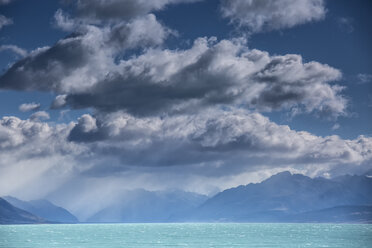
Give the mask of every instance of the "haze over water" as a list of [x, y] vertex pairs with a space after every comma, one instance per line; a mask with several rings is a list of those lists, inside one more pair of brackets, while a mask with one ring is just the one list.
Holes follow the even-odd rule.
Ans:
[[78, 248], [116, 248], [123, 247], [127, 248], [174, 247], [190, 247], [194, 248], [205, 247], [273, 247], [294, 248], [311, 247], [354, 248], [371, 247], [372, 241], [372, 225], [336, 224], [260, 224], [212, 223], [203, 224], [87, 224], [65, 225], [10, 225], [0, 226], [0, 248], [42, 248], [46, 247], [51, 248], [73, 247]]

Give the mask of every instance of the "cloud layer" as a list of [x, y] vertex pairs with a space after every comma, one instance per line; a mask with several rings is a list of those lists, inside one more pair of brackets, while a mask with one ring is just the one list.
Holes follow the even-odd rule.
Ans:
[[[223, 40], [218, 42], [215, 38], [198, 38], [191, 48], [186, 50], [170, 50], [158, 48], [147, 49], [144, 53], [115, 63], [115, 55], [120, 51], [144, 44], [161, 44], [166, 32], [158, 24], [153, 14], [125, 26], [125, 37], [121, 38], [120, 33], [123, 27], [115, 27], [109, 31], [92, 27], [83, 35], [59, 41], [56, 46], [35, 51], [9, 69], [0, 79], [0, 87], [8, 89], [48, 91], [61, 95], [56, 100], [52, 107], [67, 105], [73, 108], [93, 108], [103, 112], [112, 112], [123, 110], [135, 115], [169, 114], [193, 110], [215, 105], [231, 105], [266, 111], [288, 109], [300, 112], [315, 112], [327, 116], [336, 116], [345, 114], [347, 100], [340, 94], [343, 88], [329, 83], [341, 78], [341, 72], [327, 65], [312, 61], [304, 63], [300, 55], [289, 54], [281, 56], [271, 56], [266, 52], [246, 47], [244, 40]], [[153, 30], [158, 28], [157, 34], [159, 38], [146, 31], [144, 27], [149, 27]], [[106, 31], [110, 34], [107, 41]], [[149, 33], [151, 38], [145, 40]]]
[[136, 17], [145, 15], [150, 12], [163, 9], [163, 8], [170, 4], [189, 3], [198, 1], [200, 0], [154, 0], [150, 1], [142, 0], [112, 0], [108, 1], [100, 0], [77, 0], [74, 4], [78, 12], [78, 16], [92, 21], [111, 20], [128, 20]]
[[326, 11], [323, 0], [223, 0], [221, 10], [223, 17], [228, 18], [233, 22], [237, 24], [241, 27], [247, 27], [251, 32], [255, 32], [275, 30], [286, 28], [290, 28], [300, 24], [323, 19], [325, 16]]

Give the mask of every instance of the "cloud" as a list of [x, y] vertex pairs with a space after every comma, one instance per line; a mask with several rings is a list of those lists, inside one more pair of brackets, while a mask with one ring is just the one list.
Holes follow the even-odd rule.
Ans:
[[[46, 123], [39, 121], [35, 121], [31, 119], [26, 120], [22, 120], [16, 117], [10, 116], [4, 116], [0, 121], [0, 146], [5, 150], [2, 150], [1, 154], [6, 153], [5, 149], [17, 149], [18, 151], [23, 150], [24, 154], [19, 159], [29, 156], [42, 156], [58, 152], [58, 150], [63, 153], [70, 150], [66, 148], [74, 144], [68, 145], [62, 141], [67, 139], [60, 137], [66, 137], [72, 127], [71, 125], [58, 125], [54, 127], [51, 126]], [[55, 147], [60, 145], [65, 144], [59, 147], [62, 149], [55, 149]], [[45, 115], [41, 112], [36, 112], [41, 115]], [[20, 149], [27, 146], [27, 149]]]
[[335, 130], [336, 130], [340, 128], [340, 124], [336, 123], [332, 126], [332, 128], [330, 129]]
[[91, 87], [108, 74], [113, 73], [111, 70], [114, 66], [116, 57], [121, 53], [129, 49], [138, 49], [147, 46], [155, 46], [162, 42], [168, 33], [157, 21], [154, 15], [150, 14], [143, 17], [136, 19], [129, 23], [120, 23], [113, 26], [102, 28], [90, 25], [81, 26], [75, 34], [65, 39], [60, 40], [57, 44], [52, 47], [46, 47], [37, 49], [33, 51], [25, 58], [14, 64], [1, 78], [1, 87], [22, 90], [30, 90], [53, 91], [59, 93], [84, 91]]
[[11, 3], [11, 2], [15, 0], [0, 0], [0, 5], [3, 5]]
[[[303, 131], [295, 131], [284, 125], [278, 125], [261, 114], [240, 109], [223, 110], [216, 108], [208, 108], [197, 114], [186, 114], [171, 116], [136, 117], [121, 111], [113, 113], [83, 114], [76, 123], [55, 125], [31, 118], [25, 121], [15, 117], [3, 117], [0, 121], [0, 182], [2, 194], [12, 194], [34, 198], [58, 193], [58, 199], [72, 205], [80, 205], [70, 196], [77, 194], [83, 199], [93, 192], [99, 192], [110, 182], [109, 192], [113, 195], [126, 188], [167, 189], [173, 188], [209, 193], [244, 183], [256, 173], [262, 173], [266, 176], [254, 176], [255, 180], [269, 176], [279, 171], [288, 169], [313, 176], [329, 173], [333, 176], [347, 172], [352, 173], [368, 169], [372, 160], [372, 138], [361, 136], [353, 140], [345, 140], [336, 135], [323, 137]], [[25, 174], [22, 180], [15, 180], [20, 173]], [[71, 185], [74, 190], [70, 193]]]
[[357, 79], [358, 78], [360, 83], [367, 83], [372, 81], [372, 74], [369, 74], [361, 73], [357, 75]]
[[96, 0], [79, 0], [74, 3], [80, 18], [96, 21], [103, 20], [127, 20], [141, 16], [154, 11], [163, 9], [166, 5], [184, 3], [189, 3], [199, 1], [197, 0], [154, 0], [150, 1], [142, 0], [112, 0], [108, 1]]
[[40, 108], [41, 104], [39, 103], [31, 102], [33, 103], [24, 103], [19, 106], [19, 110], [23, 112], [25, 112], [37, 110]]
[[323, 19], [325, 16], [326, 11], [323, 0], [237, 0], [233, 1], [229, 0], [223, 0], [221, 7], [222, 16], [229, 19], [234, 23], [238, 24], [241, 27], [247, 27], [252, 32], [257, 32], [275, 30], [294, 27], [294, 26]]
[[[271, 56], [266, 52], [247, 48], [244, 40], [224, 40], [217, 42], [215, 38], [198, 38], [190, 49], [182, 50], [170, 50], [158, 48], [147, 49], [143, 54], [126, 59], [122, 59], [115, 63], [114, 56], [118, 50], [146, 43], [144, 35], [151, 34], [140, 31], [146, 27], [154, 28], [148, 23], [157, 25], [153, 15], [129, 23], [132, 33], [116, 31], [116, 29], [123, 30], [121, 25], [110, 29], [109, 36], [100, 29], [93, 27], [84, 35], [61, 40], [53, 47], [34, 51], [29, 56], [13, 65], [0, 79], [0, 87], [9, 89], [50, 91], [60, 95], [51, 106], [55, 107], [68, 105], [73, 108], [92, 108], [105, 112], [114, 112], [118, 110], [124, 110], [136, 115], [145, 115], [181, 113], [215, 105], [238, 106], [265, 111], [285, 109], [294, 109], [298, 112], [315, 112], [326, 117], [346, 114], [347, 100], [340, 94], [344, 87], [328, 84], [341, 78], [341, 72], [327, 65], [316, 62], [303, 62], [300, 55]], [[151, 35], [150, 43], [159, 44], [163, 38], [156, 39]], [[101, 46], [102, 42], [108, 42], [110, 46]], [[126, 34], [123, 39], [121, 34]]]
[[[321, 137], [303, 131], [297, 132], [284, 125], [278, 125], [258, 113], [252, 113], [239, 109], [227, 111], [211, 109], [196, 115], [181, 115], [170, 117], [144, 117], [138, 118], [122, 112], [94, 116], [86, 115], [82, 116], [69, 135], [68, 140], [82, 144], [84, 143], [92, 148], [97, 156], [107, 156], [119, 158], [124, 170], [129, 166], [189, 166], [191, 171], [193, 166], [202, 166], [205, 174], [209, 172], [208, 167], [214, 168], [213, 175], [219, 170], [221, 174], [234, 173], [230, 166], [234, 164], [234, 169], [254, 167], [257, 169], [263, 165], [269, 166], [274, 168], [290, 164], [303, 168], [309, 165], [327, 170], [340, 164], [355, 165], [364, 163], [372, 159], [372, 139], [361, 136], [354, 140], [344, 140], [337, 136]], [[106, 166], [105, 170], [110, 173], [110, 169]], [[115, 170], [120, 169], [114, 164]], [[218, 169], [214, 167], [218, 164]]]
[[4, 26], [13, 24], [13, 23], [12, 19], [10, 19], [2, 15], [0, 15], [0, 28], [1, 30]]
[[52, 109], [56, 109], [64, 107], [66, 104], [66, 99], [67, 95], [60, 95], [56, 96], [52, 103], [51, 107]]
[[0, 48], [0, 52], [4, 51], [9, 50], [22, 57], [28, 56], [26, 55], [28, 54], [26, 50], [19, 47], [15, 45], [1, 45]]
[[85, 153], [82, 146], [66, 141], [67, 136], [73, 126], [72, 124], [66, 124], [50, 125], [41, 121], [37, 121], [30, 119], [24, 120], [11, 116], [4, 116], [0, 120], [0, 195], [12, 194], [17, 192], [24, 197], [43, 197], [50, 192], [55, 190], [69, 178], [71, 177], [79, 170], [80, 166], [75, 160], [79, 154]]
[[353, 19], [345, 17], [340, 17], [342, 18], [338, 18], [337, 21], [340, 29], [348, 33], [352, 33], [354, 31], [353, 20]]
[[[93, 115], [83, 114], [76, 123], [54, 125], [46, 123], [40, 118], [24, 120], [14, 117], [3, 117], [0, 121], [0, 180], [3, 195], [12, 192], [25, 193], [25, 187], [34, 191], [28, 194], [35, 195], [50, 194], [56, 190], [64, 190], [71, 179], [79, 182], [100, 180], [103, 184], [108, 181], [116, 181], [115, 187], [122, 188], [129, 182], [127, 186], [151, 189], [166, 189], [170, 187], [192, 190], [205, 193], [238, 185], [245, 182], [242, 175], [264, 171], [266, 176], [288, 168], [313, 176], [328, 172], [332, 175], [367, 170], [372, 158], [372, 138], [361, 136], [353, 140], [346, 140], [334, 135], [322, 137], [303, 131], [295, 131], [284, 125], [277, 125], [261, 114], [240, 109], [233, 109], [228, 111], [212, 108], [198, 114], [170, 116], [136, 117], [123, 112]], [[26, 166], [30, 180], [24, 179], [5, 185], [9, 177], [14, 178], [17, 173], [25, 173]], [[97, 190], [100, 184], [89, 183], [91, 191]], [[41, 185], [46, 182], [50, 184], [47, 189]]]
[[47, 120], [50, 119], [50, 115], [47, 112], [43, 111], [39, 111], [34, 113], [30, 116], [30, 120], [35, 121]]

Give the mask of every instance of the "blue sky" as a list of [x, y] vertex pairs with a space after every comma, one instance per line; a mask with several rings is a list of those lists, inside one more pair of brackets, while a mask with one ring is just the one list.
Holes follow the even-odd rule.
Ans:
[[[71, 185], [78, 185], [79, 194], [87, 195], [91, 184], [100, 193], [114, 189], [143, 188], [152, 190], [179, 189], [208, 194], [233, 186], [261, 180], [279, 171], [288, 170], [314, 176], [330, 177], [348, 173], [360, 174], [371, 168], [372, 148], [372, 61], [372, 36], [370, 31], [372, 3], [368, 1], [328, 0], [229, 1], [157, 0], [146, 2], [127, 0], [114, 0], [109, 3], [97, 0], [76, 2], [72, 1], [15, 0], [0, 2], [0, 65], [2, 73], [0, 77], [0, 166], [3, 194], [19, 195], [24, 198], [49, 197], [62, 201], [73, 191]], [[22, 178], [16, 184], [8, 183], [15, 178]]]

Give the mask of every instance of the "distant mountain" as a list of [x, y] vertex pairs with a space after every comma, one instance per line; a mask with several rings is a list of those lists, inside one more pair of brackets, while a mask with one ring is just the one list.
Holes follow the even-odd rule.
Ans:
[[153, 192], [142, 190], [135, 190], [126, 193], [123, 197], [113, 204], [100, 211], [93, 216], [89, 218], [87, 222], [133, 222], [169, 222], [179, 218], [182, 216], [190, 214], [189, 212], [194, 209], [206, 200], [207, 196], [180, 191], [166, 192], [159, 191], [157, 192]]
[[[259, 222], [293, 221], [292, 217], [304, 213], [339, 206], [348, 206], [352, 205], [361, 206], [365, 206], [372, 205], [372, 178], [365, 176], [344, 176], [336, 178], [332, 180], [323, 178], [311, 178], [298, 174], [293, 175], [289, 172], [282, 172], [260, 183], [254, 184], [250, 184], [226, 190], [209, 199], [199, 207], [189, 216], [184, 217], [184, 220], [191, 221], [218, 221]], [[321, 222], [323, 217], [320, 214], [318, 221]], [[313, 220], [316, 220], [315, 216], [316, 212], [313, 212]]]
[[[333, 179], [319, 178], [312, 178], [299, 174], [292, 174], [288, 172], [281, 172], [259, 183], [242, 186], [225, 190], [210, 198], [199, 194], [180, 191], [167, 192], [163, 191], [152, 192], [141, 189], [125, 192], [112, 203], [89, 218], [86, 222], [101, 223], [142, 222], [331, 222], [372, 223], [372, 177], [370, 172], [360, 176], [341, 176]], [[74, 223], [78, 220], [68, 211], [45, 200], [41, 200], [25, 202], [13, 197], [7, 197], [0, 200], [0, 223], [42, 223], [47, 220], [63, 223]]]
[[14, 206], [18, 208], [26, 211], [33, 214], [53, 222], [66, 223], [76, 223], [78, 222], [77, 218], [64, 208], [57, 206], [46, 200], [41, 200], [23, 201], [11, 196], [2, 197]]
[[17, 208], [2, 198], [0, 198], [0, 224], [31, 224], [42, 223], [46, 223], [47, 221], [41, 218], [21, 209]]
[[290, 222], [309, 222], [307, 223], [315, 222], [320, 223], [318, 222], [328, 223], [332, 222], [333, 223], [368, 223], [372, 224], [372, 206], [339, 206], [330, 208], [314, 211], [307, 212], [290, 216], [289, 216], [282, 221], [290, 220]]

